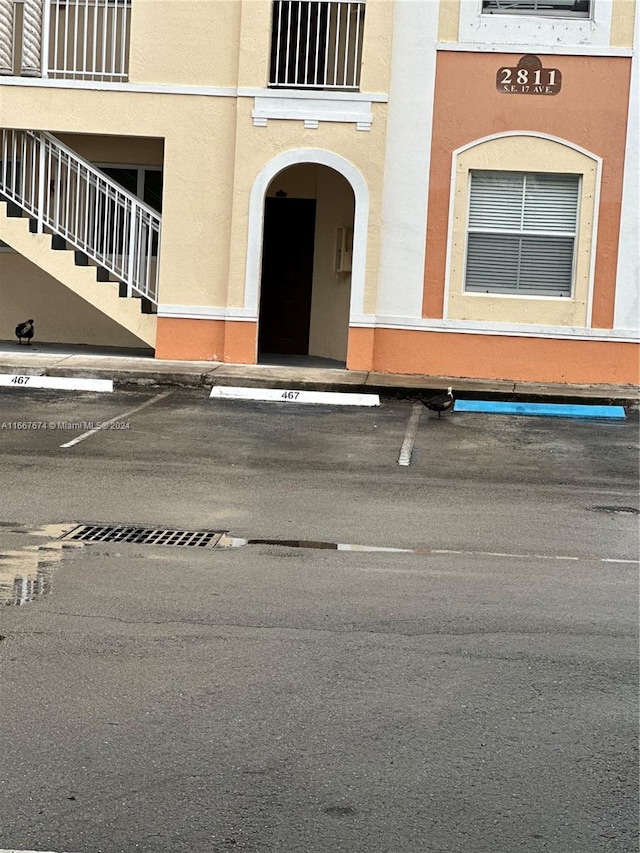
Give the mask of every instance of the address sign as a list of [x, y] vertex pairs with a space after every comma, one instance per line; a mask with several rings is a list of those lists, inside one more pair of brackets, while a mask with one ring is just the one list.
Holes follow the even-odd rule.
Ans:
[[562, 83], [562, 74], [558, 68], [544, 68], [541, 61], [537, 56], [526, 55], [521, 58], [516, 67], [502, 67], [498, 69], [496, 77], [496, 88], [501, 93], [512, 94], [555, 95], [559, 93]]

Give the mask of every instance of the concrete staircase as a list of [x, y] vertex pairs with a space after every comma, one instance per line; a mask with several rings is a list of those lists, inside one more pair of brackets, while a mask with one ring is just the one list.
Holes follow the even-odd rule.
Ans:
[[63, 237], [49, 232], [37, 233], [37, 222], [13, 202], [0, 199], [0, 237], [16, 251], [151, 347], [155, 347], [156, 335], [156, 324], [155, 307], [151, 301], [134, 293], [129, 296], [126, 285], [113, 279], [106, 269], [91, 264], [87, 256], [67, 244]]

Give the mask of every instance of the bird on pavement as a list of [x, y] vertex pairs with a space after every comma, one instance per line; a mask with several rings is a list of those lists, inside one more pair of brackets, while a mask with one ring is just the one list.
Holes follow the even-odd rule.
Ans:
[[452, 387], [449, 387], [446, 393], [436, 395], [422, 402], [429, 410], [438, 412], [438, 417], [440, 417], [441, 413], [450, 410], [454, 404], [454, 400]]
[[18, 324], [15, 329], [15, 333], [20, 345], [23, 339], [26, 340], [29, 346], [34, 334], [34, 319], [29, 319], [23, 323]]

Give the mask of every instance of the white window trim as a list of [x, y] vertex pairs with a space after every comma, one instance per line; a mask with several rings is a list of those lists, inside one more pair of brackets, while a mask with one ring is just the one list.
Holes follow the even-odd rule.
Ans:
[[482, 0], [460, 0], [459, 29], [459, 42], [489, 45], [518, 45], [540, 49], [540, 45], [553, 45], [557, 48], [567, 45], [609, 48], [611, 41], [611, 35], [613, 4], [612, 0], [593, 0], [592, 18], [568, 18], [521, 13], [511, 14], [482, 14]]
[[423, 318], [366, 314], [351, 317], [350, 326], [360, 328], [382, 328], [404, 330], [441, 332], [461, 334], [476, 334], [486, 336], [528, 337], [564, 340], [594, 340], [608, 342], [612, 340], [631, 343], [640, 343], [640, 338], [636, 330], [624, 328], [607, 329], [565, 326], [555, 326], [529, 323], [525, 324], [504, 322]]
[[[448, 224], [447, 231], [447, 246], [443, 308], [443, 323], [456, 322], [449, 314], [450, 306], [452, 266], [452, 237], [454, 225], [458, 156], [463, 153], [481, 144], [495, 140], [517, 136], [533, 137], [558, 143], [587, 157], [593, 161], [596, 169], [591, 230], [592, 237], [589, 263], [585, 329], [591, 328], [592, 322], [593, 303], [598, 225], [602, 170], [602, 158], [590, 151], [564, 139], [547, 134], [531, 131], [509, 131], [503, 133], [493, 134], [470, 142], [452, 152]], [[520, 296], [508, 294], [498, 296], [494, 294], [464, 293], [465, 297], [482, 300], [488, 298], [506, 300], [532, 300], [538, 303], [563, 304], [564, 300], [534, 296]], [[534, 328], [545, 328], [541, 323], [525, 324]], [[466, 244], [462, 259], [466, 266]], [[508, 323], [509, 326], [519, 327], [519, 323]], [[466, 324], [480, 321], [472, 321], [457, 321]]]

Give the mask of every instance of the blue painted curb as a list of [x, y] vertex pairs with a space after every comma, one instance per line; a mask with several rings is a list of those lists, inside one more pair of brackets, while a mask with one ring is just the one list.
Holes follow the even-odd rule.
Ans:
[[626, 417], [624, 407], [612, 405], [581, 405], [542, 403], [486, 401], [480, 400], [456, 400], [454, 404], [454, 411], [484, 413], [538, 416], [602, 419], [622, 419]]

